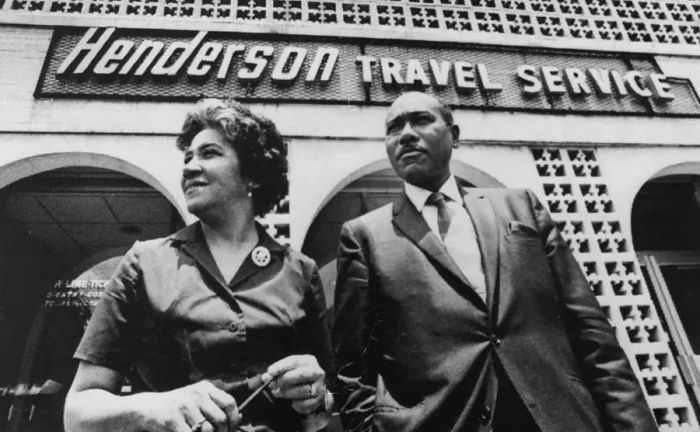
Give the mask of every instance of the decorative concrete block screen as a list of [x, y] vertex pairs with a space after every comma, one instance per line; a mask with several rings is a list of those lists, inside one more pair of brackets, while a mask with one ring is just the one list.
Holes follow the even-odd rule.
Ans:
[[617, 333], [618, 339], [625, 350], [645, 391], [646, 396], [661, 431], [697, 431], [698, 425], [676, 363], [669, 346], [669, 339], [662, 326], [631, 244], [629, 234], [622, 231], [619, 217], [616, 213], [614, 201], [608, 193], [604, 177], [598, 164], [595, 149], [544, 148], [531, 150], [542, 184], [540, 195], [585, 273], [591, 287]]
[[288, 246], [290, 245], [290, 226], [289, 205], [288, 198], [284, 198], [282, 202], [269, 213], [263, 217], [257, 220], [265, 229], [268, 234], [278, 242], [283, 245]]
[[0, 0], [0, 9], [7, 11], [35, 11], [47, 13], [100, 15], [137, 17], [168, 17], [185, 19], [228, 21], [309, 23], [332, 26], [340, 25], [429, 29], [466, 32], [477, 32], [595, 40], [700, 45], [700, 1], [692, 0], [367, 0], [363, 1], [329, 0], [316, 1], [312, 0]]

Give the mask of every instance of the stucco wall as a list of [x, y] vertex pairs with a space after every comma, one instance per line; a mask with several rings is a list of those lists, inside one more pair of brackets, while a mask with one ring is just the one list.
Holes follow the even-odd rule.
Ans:
[[[93, 100], [35, 99], [33, 95], [51, 39], [52, 29], [38, 27], [2, 25], [0, 29], [0, 101], [0, 168], [29, 157], [57, 153], [83, 152], [106, 155], [150, 174], [182, 213], [183, 209], [178, 179], [182, 159], [172, 143], [190, 104]], [[487, 112], [461, 110], [455, 113], [455, 122], [461, 126], [463, 144], [454, 157], [467, 172], [472, 167], [506, 186], [537, 188], [538, 183], [528, 146], [596, 146], [619, 211], [628, 224], [633, 197], [646, 179], [667, 166], [690, 160], [700, 160], [700, 119], [620, 116], [549, 115], [530, 113]], [[272, 118], [290, 141], [291, 244], [300, 247], [307, 229], [324, 203], [343, 186], [362, 175], [387, 166], [383, 145], [383, 119], [386, 107], [253, 104], [253, 109]], [[699, 86], [700, 60], [686, 57], [658, 57], [657, 61], [665, 74], [674, 77], [687, 77]], [[5, 169], [5, 183], [17, 172]], [[45, 157], [31, 163], [49, 160]]]

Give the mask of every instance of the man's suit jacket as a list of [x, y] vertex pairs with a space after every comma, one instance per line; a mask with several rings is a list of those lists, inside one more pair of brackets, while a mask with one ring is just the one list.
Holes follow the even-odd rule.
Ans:
[[487, 290], [486, 302], [474, 292], [444, 248], [407, 197], [344, 224], [341, 235], [333, 337], [341, 389], [339, 393], [342, 417], [347, 430], [406, 431], [467, 431], [488, 430], [494, 403], [494, 362], [499, 363], [542, 432], [577, 431], [653, 431], [657, 429], [638, 382], [606, 318], [579, 267], [546, 210], [531, 191], [475, 188], [463, 191], [465, 206], [472, 219], [481, 251]]

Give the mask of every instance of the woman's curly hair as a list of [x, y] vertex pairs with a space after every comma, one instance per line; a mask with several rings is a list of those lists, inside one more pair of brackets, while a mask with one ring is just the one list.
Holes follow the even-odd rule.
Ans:
[[234, 100], [202, 99], [186, 117], [181, 132], [177, 138], [177, 148], [185, 152], [190, 146], [194, 137], [205, 128], [217, 129], [235, 152], [239, 160], [241, 176], [260, 186], [251, 190], [255, 214], [261, 216], [269, 212], [288, 193], [287, 164], [287, 147], [273, 122], [266, 118], [255, 114]]

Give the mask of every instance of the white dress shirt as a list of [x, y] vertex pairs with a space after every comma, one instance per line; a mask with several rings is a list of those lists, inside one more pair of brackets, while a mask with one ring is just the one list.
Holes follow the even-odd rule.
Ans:
[[485, 277], [483, 271], [481, 254], [475, 230], [470, 216], [465, 207], [455, 178], [451, 175], [439, 190], [445, 197], [446, 204], [453, 213], [448, 231], [443, 242], [441, 238], [438, 226], [438, 208], [433, 205], [426, 205], [426, 201], [432, 192], [405, 182], [405, 192], [408, 198], [422, 215], [428, 226], [435, 235], [444, 245], [447, 251], [472, 287], [482, 299], [486, 301]]

